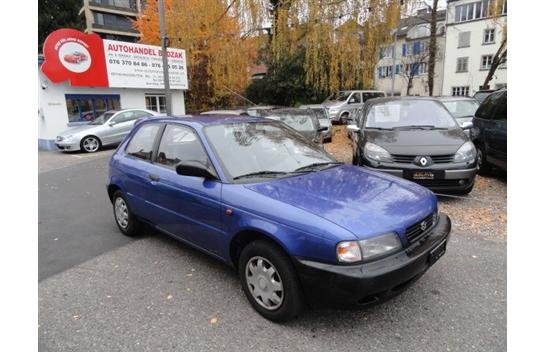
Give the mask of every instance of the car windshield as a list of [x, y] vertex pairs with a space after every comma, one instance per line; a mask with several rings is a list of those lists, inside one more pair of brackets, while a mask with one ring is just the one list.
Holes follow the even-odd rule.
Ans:
[[312, 108], [312, 109], [315, 113], [319, 120], [328, 120], [328, 117], [324, 108]]
[[332, 101], [346, 101], [352, 92], [350, 91], [341, 91], [334, 94], [333, 94], [326, 99], [327, 102], [327, 100]]
[[90, 125], [101, 125], [105, 123], [107, 121], [116, 113], [114, 112], [105, 112], [96, 118], [95, 120], [90, 123]]
[[396, 100], [377, 104], [372, 106], [366, 116], [365, 128], [382, 128], [386, 129], [405, 128], [451, 128], [457, 126], [457, 124], [451, 115], [438, 102], [430, 100]]
[[470, 117], [474, 115], [475, 111], [478, 109], [479, 105], [476, 101], [470, 100], [460, 100], [458, 101], [447, 101], [443, 102], [448, 111], [456, 118], [466, 117]]
[[318, 146], [312, 143], [285, 125], [274, 121], [268, 122], [248, 122], [220, 125], [207, 126], [204, 130], [208, 140], [228, 176], [232, 179], [241, 179], [247, 176], [253, 180], [252, 175], [264, 177], [280, 177], [292, 173], [301, 168], [318, 164], [326, 166], [335, 165], [336, 160]]
[[283, 122], [294, 129], [300, 132], [309, 132], [315, 130], [312, 117], [309, 113], [303, 112], [305, 111], [294, 113], [296, 112], [277, 112], [273, 110], [271, 113], [266, 115], [266, 117], [272, 119]]

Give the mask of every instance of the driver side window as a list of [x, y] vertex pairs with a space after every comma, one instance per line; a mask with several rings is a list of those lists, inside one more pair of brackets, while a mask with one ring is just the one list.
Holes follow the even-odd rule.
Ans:
[[156, 160], [156, 163], [166, 166], [170, 168], [175, 168], [177, 164], [183, 161], [194, 161], [198, 162], [210, 170], [213, 169], [207, 154], [203, 147], [199, 138], [191, 128], [179, 125], [167, 125], [165, 129], [160, 143]]
[[134, 111], [128, 111], [126, 112], [122, 112], [112, 119], [112, 122], [116, 123], [120, 123], [132, 120], [136, 118], [137, 118], [137, 116]]
[[361, 103], [361, 93], [357, 92], [353, 92], [348, 101], [349, 104], [352, 104]]

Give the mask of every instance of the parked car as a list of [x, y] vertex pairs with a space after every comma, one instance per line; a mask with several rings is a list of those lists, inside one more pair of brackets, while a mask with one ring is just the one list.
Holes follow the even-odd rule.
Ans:
[[500, 90], [490, 95], [482, 102], [473, 119], [473, 128], [472, 133], [474, 143], [477, 149], [477, 166], [479, 174], [486, 174], [493, 165], [505, 171], [507, 170], [507, 90]]
[[128, 134], [132, 128], [136, 120], [155, 115], [159, 115], [157, 112], [144, 109], [125, 109], [123, 110], [111, 110], [107, 111], [88, 124], [73, 127], [60, 133], [56, 138], [55, 144], [59, 150], [66, 151], [77, 151], [81, 150], [90, 153], [98, 151], [102, 146], [119, 144]]
[[468, 193], [472, 190], [476, 172], [476, 148], [443, 105], [433, 98], [399, 97], [373, 99], [366, 104], [359, 125], [347, 125], [353, 132], [352, 144], [354, 155], [352, 163], [408, 179], [427, 187], [436, 192], [445, 192]]
[[287, 108], [283, 106], [273, 105], [255, 105], [257, 106], [252, 106], [248, 107], [245, 109], [248, 114], [255, 117], [262, 116], [264, 112], [265, 113], [274, 109], [285, 108]]
[[332, 141], [332, 125], [331, 121], [328, 116], [327, 111], [323, 105], [317, 104], [312, 104], [310, 105], [303, 105], [298, 108], [303, 109], [309, 109], [313, 110], [316, 114], [318, 118], [319, 123], [322, 128], [327, 128], [322, 133], [323, 143], [327, 143]]
[[363, 90], [348, 90], [344, 91], [341, 91], [328, 97], [322, 104], [327, 108], [329, 116], [332, 122], [345, 123], [348, 119], [351, 112], [352, 111], [363, 106], [366, 101], [373, 98], [382, 97], [386, 96], [383, 91]]
[[322, 149], [282, 123], [265, 118], [192, 116], [176, 118], [158, 117], [147, 119], [136, 127], [110, 158], [108, 195], [112, 203], [115, 222], [123, 234], [130, 236], [136, 235], [141, 225], [145, 223], [231, 266], [238, 272], [244, 293], [255, 310], [266, 318], [275, 321], [285, 321], [299, 315], [308, 300], [333, 305], [368, 305], [383, 301], [401, 292], [420, 277], [445, 253], [451, 227], [450, 219], [445, 215], [438, 215], [436, 196], [427, 189], [403, 179], [340, 163]]
[[249, 115], [246, 110], [242, 109], [233, 109], [231, 110], [216, 110], [201, 112], [200, 115], [232, 115], [249, 116]]
[[492, 90], [488, 89], [490, 90], [480, 90], [474, 93], [473, 98], [476, 99], [479, 103], [479, 104], [483, 102], [485, 98], [489, 96], [491, 94], [497, 90]]
[[275, 109], [261, 112], [261, 116], [267, 118], [283, 122], [310, 140], [319, 144], [323, 143], [322, 136], [322, 132], [326, 130], [326, 128], [321, 126], [317, 116], [314, 111], [308, 109], [286, 108], [279, 109]]
[[472, 121], [475, 113], [479, 106], [479, 102], [473, 98], [466, 97], [460, 96], [443, 96], [437, 98], [446, 108], [456, 120], [458, 124], [464, 131], [467, 136], [471, 138], [471, 130], [473, 125]]
[[79, 64], [79, 63], [87, 60], [87, 56], [83, 53], [76, 51], [71, 54], [67, 54], [63, 57], [65, 61], [70, 63]]

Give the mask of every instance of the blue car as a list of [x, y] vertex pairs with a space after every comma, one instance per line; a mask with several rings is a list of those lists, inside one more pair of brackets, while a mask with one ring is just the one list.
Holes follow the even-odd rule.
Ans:
[[425, 188], [401, 178], [338, 162], [321, 148], [281, 122], [262, 118], [231, 116], [187, 116], [183, 117], [152, 117], [139, 122], [111, 157], [107, 191], [113, 205], [114, 218], [121, 232], [129, 236], [136, 235], [141, 225], [147, 224], [220, 260], [237, 270], [246, 296], [257, 312], [273, 321], [285, 321], [300, 315], [307, 303], [321, 303], [329, 305], [371, 305], [394, 296], [416, 280], [445, 253], [451, 227], [450, 218], [438, 214], [436, 196]]

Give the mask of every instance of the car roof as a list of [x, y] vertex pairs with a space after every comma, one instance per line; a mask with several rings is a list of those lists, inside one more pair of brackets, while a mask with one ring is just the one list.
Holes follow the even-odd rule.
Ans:
[[440, 97], [436, 97], [436, 99], [443, 102], [454, 101], [471, 101], [476, 102], [478, 101], [474, 98], [465, 96], [438, 96]]
[[246, 111], [241, 109], [234, 109], [232, 110], [214, 110], [202, 112], [201, 111], [200, 115], [238, 115], [246, 113]]
[[382, 103], [386, 103], [396, 101], [433, 101], [437, 102], [437, 99], [434, 97], [430, 97], [408, 96], [398, 96], [390, 97], [392, 96], [388, 97], [379, 97], [370, 99], [366, 101], [366, 105], [373, 105]]
[[326, 107], [322, 104], [306, 104], [308, 105], [303, 105], [299, 106], [300, 109], [315, 108], [324, 108]]
[[233, 123], [262, 122], [270, 122], [271, 120], [266, 118], [249, 116], [231, 115], [218, 115], [212, 114], [210, 115], [193, 115], [171, 116], [166, 116], [166, 115], [150, 117], [146, 119], [143, 123], [160, 122], [164, 122], [186, 124], [200, 126], [216, 125]]

